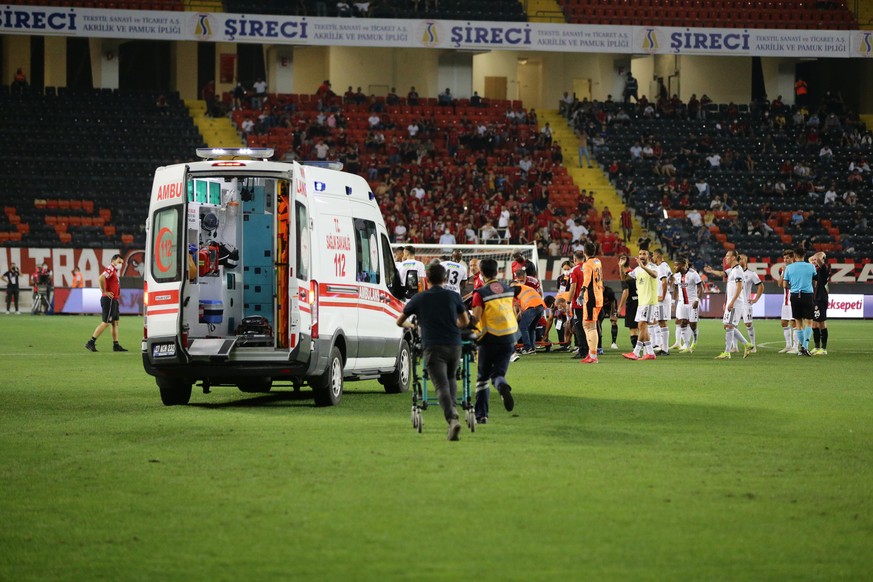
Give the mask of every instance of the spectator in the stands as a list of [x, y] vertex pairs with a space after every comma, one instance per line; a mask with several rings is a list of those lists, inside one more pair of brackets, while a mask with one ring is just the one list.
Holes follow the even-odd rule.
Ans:
[[339, 17], [352, 17], [352, 9], [350, 4], [345, 0], [339, 0], [336, 4], [336, 15]]
[[407, 95], [407, 104], [411, 106], [419, 106], [419, 95], [414, 86], [413, 85]]
[[635, 102], [639, 102], [638, 91], [638, 83], [636, 79], [629, 70], [626, 76], [623, 94], [625, 104], [626, 103], [630, 103], [630, 99], [633, 98]]
[[831, 182], [830, 186], [824, 194], [823, 199], [824, 206], [835, 205], [837, 200], [837, 195], [836, 190], [837, 186], [836, 182]]
[[21, 94], [28, 90], [29, 86], [25, 73], [23, 69], [19, 67], [16, 71], [12, 82], [10, 86], [11, 92]]
[[470, 98], [470, 105], [473, 107], [482, 107], [485, 106], [481, 97], [476, 90]]
[[396, 87], [391, 87], [391, 88], [387, 95], [385, 100], [387, 104], [392, 106], [400, 104], [400, 98], [396, 91]]
[[247, 116], [241, 124], [241, 128], [245, 136], [252, 134], [255, 126], [254, 122], [251, 118]]
[[452, 106], [454, 102], [454, 99], [451, 93], [450, 88], [446, 88], [444, 92], [439, 94], [437, 100], [439, 106]]
[[327, 160], [330, 149], [329, 145], [322, 140], [318, 140], [314, 148], [316, 155], [317, 160], [323, 161]]
[[262, 77], [258, 77], [256, 81], [253, 85], [253, 95], [251, 101], [251, 105], [253, 109], [260, 109], [262, 106], [267, 96], [267, 84]]
[[353, 15], [359, 17], [368, 17], [370, 13], [371, 2], [367, 1], [359, 1], [361, 0], [353, 2]]

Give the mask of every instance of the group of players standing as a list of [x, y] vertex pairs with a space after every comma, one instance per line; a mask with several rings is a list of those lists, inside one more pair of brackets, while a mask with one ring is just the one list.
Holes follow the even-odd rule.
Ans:
[[[602, 323], [608, 318], [612, 325], [612, 349], [617, 349], [618, 317], [622, 310], [634, 350], [621, 355], [629, 360], [653, 360], [676, 349], [681, 353], [693, 353], [697, 346], [700, 305], [703, 294], [703, 280], [686, 257], [678, 257], [674, 274], [661, 250], [639, 249], [636, 268], [631, 268], [628, 255], [618, 257], [623, 292], [618, 302], [612, 289], [604, 285], [602, 262], [595, 256], [596, 248], [592, 243], [574, 255], [574, 264], [565, 261], [557, 281], [558, 291], [554, 297], [544, 297], [534, 264], [519, 254], [513, 256], [511, 284], [497, 280], [498, 264], [494, 259], [471, 259], [468, 270], [461, 251], [456, 249], [449, 260], [435, 261], [427, 270], [410, 245], [397, 252], [396, 263], [401, 282], [406, 284], [408, 272], [416, 272], [420, 290], [406, 305], [397, 325], [410, 325], [407, 319], [415, 314], [422, 329], [423, 357], [449, 424], [449, 440], [457, 440], [460, 429], [455, 404], [457, 388], [453, 371], [457, 369], [460, 353], [460, 329], [470, 325], [476, 329], [479, 347], [475, 410], [478, 424], [487, 423], [489, 382], [498, 390], [508, 411], [515, 406], [506, 376], [510, 360], [536, 353], [538, 339], [547, 343], [551, 326], [557, 330], [559, 351], [568, 351], [573, 336], [577, 347], [573, 355], [584, 364], [596, 364], [602, 349]], [[776, 282], [784, 289], [782, 324], [786, 345], [779, 353], [827, 354], [827, 286], [831, 272], [824, 253], [816, 253], [805, 262], [803, 249], [783, 253], [787, 264]], [[705, 266], [706, 273], [727, 278], [724, 318], [725, 348], [715, 359], [728, 359], [742, 347], [743, 358], [757, 352], [753, 307], [763, 296], [764, 284], [756, 273], [748, 268], [748, 257], [732, 249], [724, 255], [724, 271]], [[676, 341], [670, 346], [669, 324], [675, 296]], [[814, 336], [816, 347], [809, 351], [808, 342]], [[469, 283], [474, 289], [464, 297], [463, 292]], [[742, 321], [749, 339], [739, 328]], [[515, 347], [520, 336], [521, 350]]]

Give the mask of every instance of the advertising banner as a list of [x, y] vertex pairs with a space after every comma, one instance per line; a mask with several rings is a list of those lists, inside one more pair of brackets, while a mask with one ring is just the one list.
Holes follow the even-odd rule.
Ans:
[[515, 50], [580, 53], [720, 55], [728, 56], [826, 57], [831, 58], [870, 57], [873, 47], [869, 31], [737, 29], [619, 26], [520, 22], [493, 22], [360, 18], [338, 18], [160, 11], [112, 10], [85, 8], [7, 5], [0, 10], [0, 33], [9, 34], [179, 41], [260, 43], [279, 45], [462, 49], [467, 50]]

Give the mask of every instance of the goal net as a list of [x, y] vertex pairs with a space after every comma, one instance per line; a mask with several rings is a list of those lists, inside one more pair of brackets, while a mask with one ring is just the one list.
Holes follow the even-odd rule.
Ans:
[[[543, 273], [535, 245], [480, 245], [460, 244], [452, 245], [430, 244], [411, 244], [415, 251], [417, 259], [426, 265], [436, 260], [442, 261], [451, 259], [452, 251], [459, 250], [463, 253], [462, 262], [469, 267], [470, 259], [495, 259], [498, 264], [498, 279], [508, 281], [512, 279], [511, 267], [513, 260], [513, 255], [520, 253], [537, 267], [537, 274]], [[393, 253], [409, 245], [410, 243], [396, 243], [391, 245]]]

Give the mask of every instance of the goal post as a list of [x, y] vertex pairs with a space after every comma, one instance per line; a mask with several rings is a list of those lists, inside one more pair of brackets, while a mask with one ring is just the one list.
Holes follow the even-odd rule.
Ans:
[[471, 259], [495, 259], [498, 264], [498, 279], [509, 281], [514, 275], [510, 272], [514, 254], [520, 253], [527, 259], [531, 260], [536, 267], [538, 275], [542, 272], [542, 267], [539, 263], [536, 245], [488, 245], [456, 244], [452, 245], [438, 244], [395, 243], [391, 245], [393, 253], [407, 246], [412, 246], [415, 250], [416, 258], [426, 265], [436, 260], [450, 260], [453, 251], [460, 250], [463, 254], [462, 261], [468, 266]]

